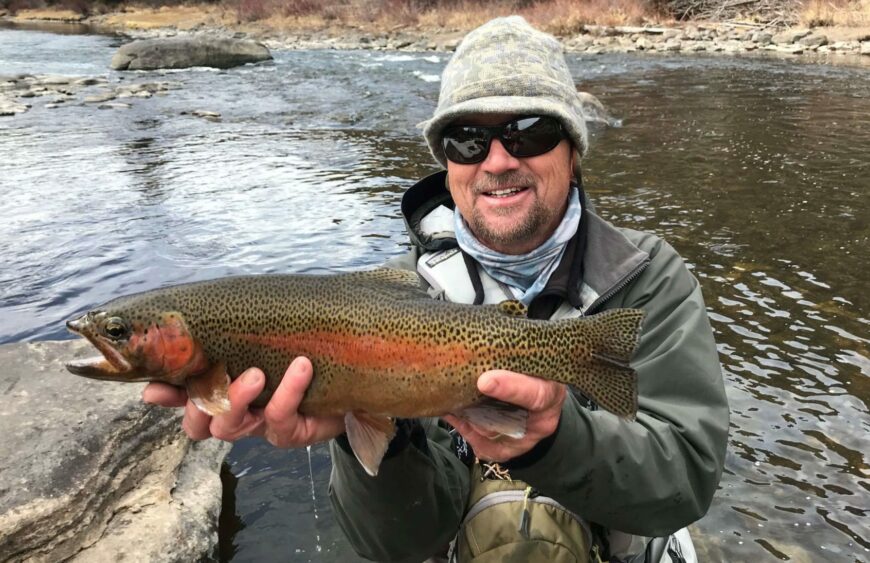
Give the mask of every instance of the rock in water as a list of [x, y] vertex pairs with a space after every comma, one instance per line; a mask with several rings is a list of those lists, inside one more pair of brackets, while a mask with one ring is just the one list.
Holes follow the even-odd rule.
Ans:
[[620, 127], [622, 124], [622, 120], [612, 116], [608, 110], [598, 98], [588, 92], [578, 91], [577, 95], [580, 101], [584, 120], [587, 122], [600, 123], [612, 127]]
[[149, 70], [171, 68], [186, 68], [200, 66], [219, 68], [229, 68], [249, 63], [271, 60], [272, 56], [265, 45], [255, 41], [221, 38], [187, 37], [189, 38], [174, 38], [137, 40], [122, 46], [113, 57], [110, 65], [113, 70]]
[[139, 386], [108, 386], [69, 375], [57, 359], [81, 355], [91, 347], [74, 341], [7, 344], [0, 346], [0, 394], [3, 400], [0, 417], [3, 438], [0, 442], [0, 560], [8, 563], [66, 561], [73, 563], [121, 561], [202, 561], [217, 545], [217, 525], [221, 502], [220, 465], [230, 446], [214, 440], [192, 443], [182, 433], [179, 412], [143, 404]]

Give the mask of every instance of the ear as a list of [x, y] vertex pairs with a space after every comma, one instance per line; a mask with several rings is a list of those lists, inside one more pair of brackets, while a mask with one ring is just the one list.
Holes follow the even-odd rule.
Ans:
[[581, 170], [581, 158], [580, 153], [576, 150], [572, 150], [571, 155], [570, 164], [573, 178], [574, 177], [580, 184], [582, 175]]

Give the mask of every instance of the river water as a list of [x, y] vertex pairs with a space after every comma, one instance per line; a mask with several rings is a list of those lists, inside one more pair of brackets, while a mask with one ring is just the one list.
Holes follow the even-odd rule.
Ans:
[[[592, 130], [592, 150], [585, 162], [586, 185], [601, 214], [615, 223], [662, 234], [687, 259], [703, 287], [718, 343], [733, 413], [725, 474], [709, 514], [693, 527], [700, 552], [713, 561], [870, 561], [870, 467], [867, 460], [870, 392], [870, 199], [870, 70], [865, 66], [828, 66], [769, 59], [605, 55], [568, 57], [581, 88], [599, 96], [623, 122], [622, 127]], [[277, 51], [273, 63], [218, 72], [209, 69], [121, 74], [106, 70], [119, 38], [0, 29], [0, 74], [31, 73], [107, 77], [112, 84], [168, 79], [177, 85], [164, 96], [133, 100], [131, 108], [101, 110], [79, 103], [49, 109], [36, 97], [29, 112], [0, 121], [0, 342], [66, 338], [62, 321], [114, 296], [168, 284], [242, 273], [350, 271], [376, 265], [407, 248], [397, 205], [405, 188], [435, 167], [414, 125], [428, 117], [436, 101], [444, 54], [353, 51]], [[355, 561], [332, 516], [326, 494], [330, 463], [325, 447], [281, 452], [256, 439], [239, 442], [228, 458], [221, 542], [221, 560]], [[195, 109], [221, 112], [217, 123], [190, 115]]]

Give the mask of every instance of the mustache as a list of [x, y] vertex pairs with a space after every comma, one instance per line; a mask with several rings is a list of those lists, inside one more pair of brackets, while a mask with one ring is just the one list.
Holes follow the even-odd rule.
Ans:
[[523, 186], [533, 186], [535, 182], [533, 177], [516, 171], [511, 171], [498, 175], [494, 175], [488, 174], [472, 185], [473, 192], [478, 194], [512, 187]]

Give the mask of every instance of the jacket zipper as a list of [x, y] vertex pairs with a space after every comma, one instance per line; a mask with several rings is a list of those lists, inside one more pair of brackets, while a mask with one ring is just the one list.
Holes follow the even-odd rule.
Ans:
[[650, 263], [649, 258], [640, 264], [619, 282], [603, 295], [598, 297], [585, 311], [583, 316], [594, 314], [598, 308], [620, 291], [641, 274]]

